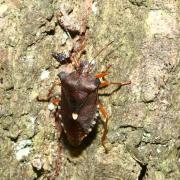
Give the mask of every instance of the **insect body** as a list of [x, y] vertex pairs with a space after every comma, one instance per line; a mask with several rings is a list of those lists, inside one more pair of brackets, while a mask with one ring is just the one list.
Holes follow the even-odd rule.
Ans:
[[68, 74], [65, 72], [60, 72], [59, 75], [61, 82], [61, 114], [62, 118], [61, 120], [61, 124], [66, 134], [67, 138], [71, 145], [76, 146], [80, 145], [82, 141], [91, 131], [96, 122], [94, 118], [97, 109], [98, 95], [98, 90], [100, 83], [99, 79], [92, 75], [89, 71], [91, 64], [90, 64], [86, 61], [82, 61], [79, 66], [77, 70], [72, 72], [73, 73]]
[[108, 74], [107, 71], [110, 66], [103, 72], [95, 75], [92, 71], [93, 67], [92, 68], [93, 64], [87, 61], [81, 61], [76, 67], [75, 65], [75, 70], [71, 72], [61, 71], [58, 75], [60, 79], [61, 83], [61, 98], [59, 106], [62, 108], [57, 110], [56, 115], [56, 119], [61, 122], [61, 125], [64, 131], [69, 142], [73, 146], [79, 146], [83, 140], [92, 130], [92, 129], [97, 122], [95, 115], [97, 110], [97, 106], [99, 105], [99, 109], [105, 119], [104, 126], [104, 132], [102, 138], [102, 144], [107, 152], [104, 142], [107, 133], [107, 129], [108, 115], [100, 102], [98, 98], [98, 92], [99, 88], [109, 86], [107, 85], [114, 84], [120, 86], [129, 85], [131, 82], [120, 83], [116, 82], [107, 82], [109, 81], [100, 82], [100, 78], [105, 76]]

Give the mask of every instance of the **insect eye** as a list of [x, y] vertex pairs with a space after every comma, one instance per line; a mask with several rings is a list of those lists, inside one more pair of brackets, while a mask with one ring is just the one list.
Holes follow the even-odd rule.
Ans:
[[64, 80], [66, 78], [67, 74], [63, 71], [59, 73], [58, 76], [61, 80]]
[[95, 84], [98, 86], [100, 83], [100, 79], [98, 78], [95, 79]]

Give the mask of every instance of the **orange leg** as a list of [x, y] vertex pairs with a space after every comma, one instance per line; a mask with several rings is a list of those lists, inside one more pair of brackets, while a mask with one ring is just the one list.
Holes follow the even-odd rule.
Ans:
[[108, 65], [105, 70], [101, 73], [96, 74], [95, 77], [98, 78], [102, 78], [109, 74], [107, 71], [112, 67], [112, 65]]
[[108, 127], [108, 122], [109, 118], [108, 114], [105, 109], [101, 102], [98, 100], [99, 110], [101, 112], [105, 119], [105, 121], [103, 121], [103, 127], [104, 131], [102, 136], [101, 139], [102, 146], [104, 147], [105, 151], [105, 153], [108, 153], [108, 151], [105, 145], [105, 141], [107, 137], [108, 129], [107, 125]]
[[76, 67], [78, 68], [80, 64], [80, 59], [82, 55], [83, 51], [85, 51], [86, 41], [87, 39], [86, 35], [87, 36], [86, 32], [84, 32], [85, 34], [80, 36], [78, 40], [75, 42], [77, 47], [76, 48], [75, 47], [71, 56], [72, 62], [74, 61], [75, 63], [75, 67]]
[[[105, 145], [105, 141], [107, 136], [108, 130], [108, 122], [109, 118], [108, 114], [100, 101], [98, 99], [99, 110], [102, 114], [104, 116], [105, 120], [103, 123], [103, 125], [104, 131], [102, 136], [101, 139], [102, 146], [104, 147], [105, 151], [106, 154], [108, 151]], [[100, 85], [100, 87], [104, 87], [108, 86], [112, 84], [114, 85], [123, 86], [131, 84], [131, 81], [121, 83], [115, 82], [109, 82], [105, 81], [107, 82], [102, 82]], [[102, 73], [100, 74], [104, 75], [105, 73], [104, 74]]]
[[[79, 67], [80, 63], [80, 59], [82, 55], [82, 54], [85, 50], [86, 44], [88, 38], [87, 29], [88, 17], [90, 14], [92, 10], [92, 2], [93, 4], [92, 0], [85, 0], [85, 13], [84, 11], [85, 16], [82, 19], [82, 27], [80, 29], [79, 34], [80, 32], [79, 38], [75, 43], [77, 44], [74, 47], [74, 52], [72, 56], [73, 61], [74, 60], [76, 68], [77, 67]], [[75, 48], [76, 47], [78, 48]], [[78, 56], [80, 57], [77, 57]]]
[[106, 87], [110, 85], [116, 85], [121, 87], [122, 86], [123, 86], [131, 84], [131, 81], [119, 83], [120, 82], [112, 82], [104, 81], [106, 82], [102, 82], [100, 85], [100, 87]]
[[95, 75], [96, 78], [102, 78], [106, 76], [107, 75], [109, 74], [105, 72], [106, 73], [100, 73]]
[[52, 103], [56, 106], [60, 105], [61, 100], [58, 98], [54, 98], [51, 100], [51, 104]]
[[49, 90], [47, 95], [45, 96], [47, 97], [39, 97], [38, 95], [37, 100], [40, 101], [48, 101], [46, 102], [50, 101], [50, 100], [52, 97], [53, 96], [52, 93], [55, 87], [56, 86], [60, 86], [61, 84], [58, 79], [58, 82], [57, 83], [56, 79], [53, 83], [53, 84]]

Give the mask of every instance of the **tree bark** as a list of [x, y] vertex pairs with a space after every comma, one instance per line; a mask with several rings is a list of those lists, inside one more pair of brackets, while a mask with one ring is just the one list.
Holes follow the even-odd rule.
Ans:
[[[98, 0], [93, 2], [92, 12], [88, 18], [88, 42], [86, 46], [87, 53], [85, 58], [92, 60], [96, 53], [108, 43], [114, 40], [114, 43], [104, 51], [95, 59], [97, 72], [101, 72], [107, 65], [112, 64], [107, 80], [115, 82], [122, 82], [131, 80], [131, 85], [122, 87], [118, 90], [115, 85], [99, 91], [99, 97], [110, 115], [106, 145], [109, 151], [105, 154], [101, 143], [101, 139], [103, 127], [101, 123], [80, 147], [76, 148], [69, 147], [64, 139], [59, 141], [60, 132], [50, 110], [50, 103], [37, 101], [37, 96], [45, 96], [56, 78], [58, 73], [62, 67], [58, 68], [58, 63], [49, 55], [54, 51], [67, 53], [72, 47], [72, 39], [68, 37], [67, 33], [58, 25], [57, 16], [63, 4], [70, 13], [68, 17], [72, 18], [72, 23], [80, 23], [84, 14], [84, 1], [76, 0], [63, 1], [51, 0], [32, 0], [24, 1], [16, 0], [12, 1], [6, 0], [0, 0], [0, 72], [0, 143], [0, 179], [4, 180], [13, 179], [42, 179], [83, 180], [138, 179], [159, 180], [170, 179], [174, 180], [180, 178], [180, 138], [180, 90], [179, 35], [179, 20], [180, 14], [179, 1], [173, 0]], [[56, 87], [54, 94], [60, 94], [60, 87]]]

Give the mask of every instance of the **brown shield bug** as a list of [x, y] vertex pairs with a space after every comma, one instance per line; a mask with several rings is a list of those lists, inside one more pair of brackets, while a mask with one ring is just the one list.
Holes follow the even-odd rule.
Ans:
[[[108, 115], [100, 102], [98, 98], [98, 92], [99, 88], [107, 86], [111, 84], [115, 84], [119, 86], [122, 86], [130, 84], [130, 82], [122, 83], [106, 82], [101, 82], [99, 78], [103, 77], [108, 74], [105, 72], [95, 75], [91, 70], [93, 65], [87, 61], [81, 61], [79, 66], [75, 67], [74, 71], [70, 73], [63, 71], [58, 74], [61, 82], [61, 96], [60, 105], [61, 109], [57, 109], [56, 115], [61, 115], [59, 120], [69, 142], [73, 146], [79, 146], [85, 137], [89, 134], [96, 123], [95, 114], [96, 114], [97, 106], [99, 106], [99, 109], [103, 115], [107, 119], [104, 123], [104, 133], [102, 137], [102, 143], [105, 148], [104, 142], [107, 132], [107, 125]], [[60, 116], [56, 116], [57, 118]]]
[[[62, 64], [66, 63], [70, 63], [74, 67], [70, 70], [64, 70], [59, 73], [58, 76], [60, 80], [61, 92], [61, 96], [60, 100], [55, 100], [55, 104], [61, 108], [57, 108], [55, 112], [55, 116], [56, 120], [60, 122], [62, 128], [69, 142], [73, 146], [79, 146], [85, 138], [92, 130], [96, 123], [95, 115], [98, 107], [100, 112], [106, 118], [103, 125], [104, 131], [102, 138], [102, 144], [107, 152], [104, 142], [107, 132], [108, 115], [103, 106], [100, 102], [98, 96], [98, 91], [101, 87], [105, 87], [113, 84], [118, 86], [122, 86], [130, 84], [131, 82], [120, 83], [118, 82], [111, 82], [105, 81], [101, 83], [100, 78], [104, 78], [108, 74], [108, 70], [110, 67], [109, 65], [106, 70], [98, 74], [94, 74], [93, 69], [94, 64], [90, 61], [80, 61], [80, 58], [85, 48], [87, 24], [87, 17], [91, 9], [92, 0], [86, 0], [86, 15], [83, 21], [83, 27], [79, 28], [80, 30], [69, 25], [65, 21], [67, 14], [64, 13], [64, 11], [58, 19], [61, 27], [66, 31], [77, 33], [73, 48], [72, 49], [68, 57], [60, 53], [52, 53], [52, 55], [56, 60]], [[104, 47], [97, 55], [105, 49]], [[50, 95], [52, 90], [51, 89], [49, 95]], [[110, 45], [110, 42], [106, 47]]]

